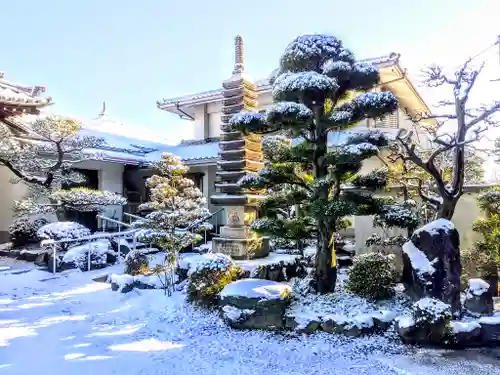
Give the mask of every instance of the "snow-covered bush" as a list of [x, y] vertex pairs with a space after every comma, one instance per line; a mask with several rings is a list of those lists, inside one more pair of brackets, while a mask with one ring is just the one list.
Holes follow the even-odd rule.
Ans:
[[37, 232], [40, 228], [48, 223], [47, 219], [41, 218], [35, 219], [24, 217], [15, 220], [9, 227], [9, 237], [11, 241], [15, 247], [21, 246], [38, 241]]
[[433, 325], [440, 324], [449, 325], [452, 318], [451, 306], [437, 299], [431, 298], [423, 298], [413, 304], [412, 311], [413, 319], [416, 325]]
[[[37, 232], [37, 237], [40, 241], [47, 240], [51, 239], [57, 241], [65, 239], [76, 239], [84, 237], [90, 236], [91, 234], [90, 230], [84, 226], [78, 223], [72, 222], [55, 222], [42, 226]], [[66, 249], [73, 245], [77, 245], [80, 243], [76, 242], [64, 243], [60, 245], [61, 249]]]
[[189, 274], [187, 288], [188, 299], [193, 302], [197, 302], [208, 305], [213, 304], [217, 302], [218, 294], [226, 285], [242, 277], [243, 273], [242, 269], [235, 264], [228, 256], [220, 253], [211, 253], [203, 255], [202, 259], [194, 266], [189, 270]]
[[141, 252], [137, 250], [131, 250], [126, 256], [124, 261], [125, 265], [125, 274], [134, 275], [144, 274], [149, 268], [149, 261], [147, 256]]
[[116, 205], [124, 205], [128, 202], [124, 197], [118, 194], [111, 192], [85, 188], [74, 188], [70, 189], [63, 189], [54, 191], [51, 195], [51, 199], [57, 207], [83, 212], [103, 211], [107, 206]]
[[110, 242], [106, 239], [96, 241], [72, 247], [62, 256], [62, 262], [67, 265], [73, 265], [73, 268], [77, 268], [83, 271], [87, 271], [89, 264], [88, 256], [90, 250], [90, 269], [104, 268], [107, 264], [107, 258], [110, 251]]
[[395, 292], [394, 288], [397, 282], [393, 256], [391, 255], [385, 255], [374, 252], [355, 256], [353, 265], [349, 271], [349, 277], [346, 284], [346, 289], [351, 292], [360, 296], [375, 300], [385, 299], [393, 296]]

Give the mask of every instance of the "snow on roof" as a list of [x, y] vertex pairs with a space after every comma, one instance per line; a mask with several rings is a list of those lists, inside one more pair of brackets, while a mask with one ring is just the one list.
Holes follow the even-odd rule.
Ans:
[[44, 86], [38, 86], [17, 84], [4, 79], [4, 74], [0, 71], [0, 103], [7, 105], [13, 105], [22, 107], [24, 106], [37, 107], [41, 107], [50, 103], [50, 97], [45, 98], [38, 95], [46, 90]]

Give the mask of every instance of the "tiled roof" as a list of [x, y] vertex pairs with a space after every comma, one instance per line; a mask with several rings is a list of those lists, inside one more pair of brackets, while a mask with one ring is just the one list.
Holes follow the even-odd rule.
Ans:
[[[202, 104], [222, 99], [222, 89], [216, 89], [199, 93], [171, 98], [164, 98], [158, 101], [157, 102], [157, 107], [162, 110], [180, 106]], [[361, 62], [373, 64], [378, 66], [390, 63], [395, 63], [399, 58], [399, 54], [391, 53], [391, 54], [378, 57], [360, 60]], [[266, 91], [271, 89], [270, 77], [258, 80], [255, 82], [258, 91]], [[275, 69], [270, 76], [274, 75]]]
[[0, 105], [11, 105], [23, 107], [41, 107], [50, 103], [51, 101], [50, 97], [44, 97], [38, 95], [45, 91], [45, 87], [39, 86], [33, 86], [17, 84], [3, 79], [4, 75], [0, 71]]

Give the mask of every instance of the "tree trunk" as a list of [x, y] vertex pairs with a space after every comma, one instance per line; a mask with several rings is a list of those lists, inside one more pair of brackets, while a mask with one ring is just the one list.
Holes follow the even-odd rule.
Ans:
[[332, 264], [332, 249], [330, 246], [330, 241], [328, 227], [320, 220], [319, 226], [316, 257], [315, 261], [316, 267], [315, 277], [316, 291], [322, 294], [334, 292], [336, 283], [337, 275], [336, 264]]
[[444, 219], [451, 220], [454, 214], [458, 200], [459, 199], [448, 199], [444, 198], [442, 203], [439, 208], [439, 210], [438, 217]]

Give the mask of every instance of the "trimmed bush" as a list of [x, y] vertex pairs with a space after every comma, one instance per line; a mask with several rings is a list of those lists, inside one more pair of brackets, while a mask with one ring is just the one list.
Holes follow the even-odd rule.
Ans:
[[349, 271], [349, 277], [346, 284], [347, 290], [362, 297], [374, 300], [379, 300], [389, 298], [394, 295], [394, 288], [397, 282], [393, 256], [374, 252], [370, 253], [364, 254], [355, 257], [353, 265]]
[[137, 250], [131, 250], [126, 256], [124, 261], [125, 265], [125, 274], [134, 275], [132, 276], [143, 274], [149, 270], [149, 262], [148, 257], [144, 254]]
[[219, 292], [228, 284], [243, 277], [243, 270], [239, 267], [226, 255], [218, 253], [213, 254], [204, 254], [201, 261], [190, 269], [188, 277], [187, 290], [188, 299], [192, 302], [197, 302], [206, 305], [212, 305], [217, 303]]
[[44, 218], [34, 219], [23, 217], [15, 220], [9, 227], [9, 237], [15, 248], [16, 247], [23, 246], [28, 244], [38, 242], [37, 231], [49, 222]]
[[[84, 226], [78, 223], [72, 222], [55, 222], [42, 226], [37, 232], [37, 236], [40, 241], [52, 239], [56, 241], [64, 239], [76, 239], [88, 236], [92, 235], [91, 234], [90, 230]], [[60, 246], [63, 250], [65, 250], [72, 246], [82, 244], [76, 241], [69, 243], [65, 243]]]

